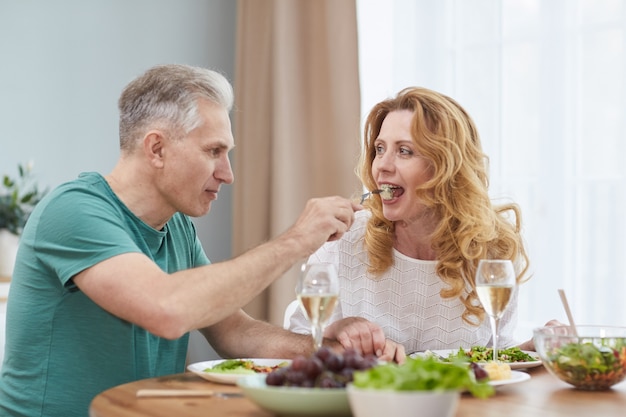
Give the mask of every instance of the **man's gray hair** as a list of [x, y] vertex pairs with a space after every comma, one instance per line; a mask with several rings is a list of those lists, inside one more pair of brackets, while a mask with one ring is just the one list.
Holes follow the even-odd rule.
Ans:
[[136, 141], [147, 129], [155, 127], [165, 130], [176, 139], [199, 126], [201, 122], [198, 112], [198, 99], [206, 99], [230, 111], [234, 101], [233, 88], [229, 81], [219, 72], [203, 68], [176, 64], [155, 66], [129, 83], [122, 92], [118, 102], [120, 114], [119, 126], [120, 148], [125, 151], [134, 148]]

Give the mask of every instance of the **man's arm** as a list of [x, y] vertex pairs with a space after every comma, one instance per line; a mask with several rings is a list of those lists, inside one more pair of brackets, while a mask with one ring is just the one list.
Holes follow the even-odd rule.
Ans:
[[[217, 324], [200, 330], [212, 347], [223, 358], [247, 358], [251, 357], [272, 358], [283, 358], [288, 359], [299, 355], [310, 356], [314, 351], [312, 335], [297, 334], [274, 325], [254, 319], [241, 310]], [[375, 353], [380, 360], [389, 361], [404, 362], [406, 356], [403, 346], [385, 338], [379, 339], [382, 329], [376, 325], [363, 319], [353, 318], [337, 329], [337, 334], [329, 333], [332, 337], [324, 338], [324, 344], [338, 351], [351, 348], [365, 354]], [[374, 338], [380, 344], [374, 353], [372, 345]], [[236, 328], [238, 331], [229, 331]]]
[[271, 358], [292, 358], [299, 354], [307, 356], [313, 353], [313, 340], [311, 336], [294, 333], [277, 326], [252, 318], [243, 311], [239, 310], [231, 316], [218, 323], [206, 328], [199, 329], [213, 349], [223, 358], [246, 358], [250, 357]]
[[179, 337], [189, 331], [213, 325], [232, 315], [249, 302], [294, 264], [306, 258], [326, 241], [337, 239], [352, 225], [354, 210], [361, 207], [339, 196], [310, 200], [295, 224], [280, 236], [255, 248], [231, 260], [169, 274], [165, 273], [145, 255], [137, 253], [128, 253], [116, 256], [101, 262], [74, 276], [74, 283], [91, 299], [110, 313], [136, 324], [159, 336], [172, 339]]

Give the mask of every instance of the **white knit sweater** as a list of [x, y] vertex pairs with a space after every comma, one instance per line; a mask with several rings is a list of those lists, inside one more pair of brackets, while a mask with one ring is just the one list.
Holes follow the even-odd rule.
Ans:
[[[407, 353], [418, 351], [466, 348], [477, 345], [491, 345], [491, 330], [488, 317], [478, 327], [467, 324], [460, 316], [466, 307], [457, 299], [442, 299], [439, 292], [445, 285], [435, 272], [436, 261], [426, 261], [410, 258], [394, 250], [394, 265], [382, 276], [376, 279], [367, 273], [367, 255], [363, 247], [363, 238], [369, 211], [363, 210], [356, 213], [355, 222], [348, 233], [339, 241], [327, 243], [309, 258], [309, 262], [334, 263], [337, 267], [341, 284], [340, 300], [329, 322], [345, 317], [358, 316], [363, 317], [381, 326], [387, 338], [404, 345]], [[517, 313], [517, 291], [515, 291], [509, 307], [500, 321], [499, 332], [499, 347], [509, 347], [517, 344], [513, 337]], [[309, 324], [301, 309], [296, 309], [290, 320], [290, 329], [299, 333], [311, 333]]]

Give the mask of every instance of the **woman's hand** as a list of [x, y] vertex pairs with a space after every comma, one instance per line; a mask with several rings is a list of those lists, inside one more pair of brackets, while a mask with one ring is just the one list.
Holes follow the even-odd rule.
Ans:
[[[526, 341], [522, 343], [518, 346], [521, 350], [530, 351], [536, 351], [534, 341], [531, 337], [531, 339]], [[549, 321], [544, 325], [545, 327], [566, 325], [554, 319]]]
[[349, 317], [336, 321], [327, 326], [324, 332], [324, 337], [336, 340], [345, 349], [354, 349], [365, 355], [373, 354], [381, 360], [403, 363], [406, 357], [404, 346], [386, 338], [382, 329], [378, 325], [360, 317]]

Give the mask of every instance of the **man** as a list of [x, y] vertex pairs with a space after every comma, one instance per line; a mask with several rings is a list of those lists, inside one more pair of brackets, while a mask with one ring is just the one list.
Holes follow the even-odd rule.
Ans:
[[[217, 352], [226, 357], [290, 357], [312, 351], [311, 339], [253, 319], [243, 312], [241, 308], [300, 259], [304, 259], [327, 241], [337, 239], [350, 228], [354, 211], [361, 207], [340, 196], [310, 200], [294, 225], [278, 237], [232, 260], [212, 265], [204, 253], [189, 217], [207, 214], [222, 185], [234, 182], [228, 154], [235, 147], [228, 115], [233, 103], [232, 86], [217, 72], [181, 65], [156, 66], [130, 83], [119, 98], [121, 158], [108, 176], [88, 172], [54, 190], [37, 206], [23, 232], [7, 308], [7, 340], [0, 384], [0, 416], [86, 417], [91, 399], [102, 390], [128, 381], [184, 371], [189, 330], [200, 329]], [[404, 356], [403, 350], [385, 338], [380, 328], [362, 320], [350, 328], [330, 329], [325, 335], [346, 347], [357, 347], [366, 353], [375, 351], [385, 360]]]

